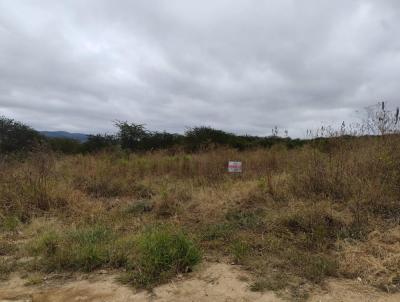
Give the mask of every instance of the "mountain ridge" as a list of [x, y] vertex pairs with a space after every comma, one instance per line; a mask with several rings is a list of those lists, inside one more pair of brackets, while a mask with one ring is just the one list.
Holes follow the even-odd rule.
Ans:
[[47, 137], [52, 138], [64, 138], [77, 140], [81, 142], [85, 142], [87, 140], [88, 136], [88, 134], [78, 133], [73, 133], [65, 131], [39, 131], [41, 134]]

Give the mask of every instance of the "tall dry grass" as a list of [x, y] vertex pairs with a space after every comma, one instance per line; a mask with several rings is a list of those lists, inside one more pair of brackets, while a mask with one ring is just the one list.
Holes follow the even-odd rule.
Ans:
[[[185, 230], [207, 256], [213, 259], [229, 258], [234, 262], [248, 267], [259, 278], [252, 288], [259, 290], [269, 288], [278, 290], [291, 285], [295, 288], [300, 282], [320, 283], [328, 276], [360, 277], [368, 283], [384, 288], [397, 289], [400, 271], [399, 267], [389, 269], [391, 254], [400, 252], [398, 245], [390, 245], [382, 258], [369, 246], [380, 241], [372, 234], [398, 231], [400, 219], [400, 138], [397, 134], [369, 137], [333, 137], [327, 140], [314, 140], [300, 148], [290, 150], [277, 145], [269, 149], [240, 151], [229, 149], [217, 149], [193, 154], [160, 152], [141, 154], [111, 153], [65, 156], [38, 152], [23, 160], [11, 159], [0, 162], [0, 218], [3, 231], [8, 232], [14, 219], [22, 223], [16, 226], [23, 234], [38, 217], [53, 217], [68, 235], [68, 229], [83, 228], [100, 225], [117, 237], [140, 235], [147, 224], [165, 223]], [[53, 254], [62, 253], [63, 264], [52, 258], [53, 268], [79, 268], [80, 254], [69, 254], [67, 248]], [[227, 174], [227, 160], [239, 160], [243, 162], [243, 173], [239, 175]], [[98, 264], [102, 268], [110, 258], [108, 245], [99, 249], [108, 255]], [[378, 272], [364, 264], [370, 257], [382, 269]], [[43, 230], [30, 235], [33, 239], [42, 238]], [[84, 248], [84, 244], [71, 242], [75, 247]]]

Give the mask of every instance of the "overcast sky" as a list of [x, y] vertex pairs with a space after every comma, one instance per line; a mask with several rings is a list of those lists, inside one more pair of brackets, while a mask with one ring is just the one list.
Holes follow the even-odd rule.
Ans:
[[270, 135], [273, 125], [288, 130], [290, 136], [304, 136], [308, 128], [316, 128], [324, 124], [336, 124], [356, 118], [355, 111], [384, 99], [392, 106], [400, 105], [400, 1], [396, 0], [301, 0], [200, 0], [134, 0], [130, 1], [90, 0], [0, 0], [0, 114], [20, 120], [40, 130], [62, 130], [89, 133], [114, 131], [112, 120], [126, 120], [147, 125], [149, 129], [183, 132], [187, 126], [206, 125], [243, 134]]

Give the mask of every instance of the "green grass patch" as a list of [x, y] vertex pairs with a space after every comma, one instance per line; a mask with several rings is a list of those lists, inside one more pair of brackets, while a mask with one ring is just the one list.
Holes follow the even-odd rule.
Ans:
[[101, 267], [109, 266], [110, 267], [117, 267], [124, 266], [127, 262], [128, 257], [133, 248], [133, 241], [129, 239], [122, 239], [117, 237], [116, 234], [106, 227], [97, 225], [97, 226], [84, 227], [67, 230], [63, 232], [47, 232], [41, 235], [30, 245], [28, 250], [34, 255], [39, 257], [39, 263], [46, 271], [67, 270], [92, 271]]
[[132, 262], [132, 271], [125, 276], [122, 281], [130, 283], [143, 288], [149, 288], [154, 285], [162, 282], [178, 273], [184, 273], [190, 271], [194, 265], [201, 261], [201, 253], [192, 240], [180, 230], [176, 230], [171, 227], [157, 226], [149, 229], [139, 236], [137, 240], [137, 247], [138, 257]]

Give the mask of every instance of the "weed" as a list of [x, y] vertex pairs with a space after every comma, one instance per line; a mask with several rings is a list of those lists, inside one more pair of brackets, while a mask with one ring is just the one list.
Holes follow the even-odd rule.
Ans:
[[237, 240], [232, 243], [230, 248], [234, 263], [239, 264], [243, 261], [243, 260], [248, 254], [250, 250], [250, 249], [249, 245], [245, 242], [241, 240]]
[[229, 240], [231, 237], [233, 230], [233, 228], [232, 224], [226, 223], [218, 223], [216, 224], [208, 225], [205, 229], [202, 234], [202, 240], [210, 241], [215, 240], [221, 239], [224, 240]]
[[150, 212], [152, 211], [154, 206], [153, 203], [147, 200], [140, 200], [130, 204], [124, 209], [124, 213], [138, 215], [138, 214], [142, 214], [146, 212]]
[[33, 273], [27, 277], [27, 281], [23, 284], [26, 286], [32, 286], [42, 284], [44, 282], [43, 277], [43, 275], [39, 273]]
[[17, 216], [10, 215], [12, 216], [1, 217], [0, 228], [1, 229], [7, 231], [16, 231], [18, 227], [21, 223]]
[[0, 239], [0, 256], [12, 255], [14, 253], [18, 250], [18, 248], [16, 244], [11, 241], [2, 239]]
[[10, 274], [13, 270], [15, 267], [15, 263], [14, 263], [11, 261], [4, 259], [0, 258], [0, 281], [5, 280], [7, 280]]
[[190, 239], [182, 232], [163, 227], [153, 227], [142, 234], [137, 241], [138, 245], [137, 249], [138, 255], [132, 266], [133, 270], [125, 280], [133, 283], [138, 286], [148, 288], [158, 283], [175, 274], [187, 272], [191, 270], [193, 266], [199, 262], [201, 257], [198, 249]]
[[318, 255], [311, 254], [298, 251], [290, 250], [288, 256], [289, 260], [292, 265], [297, 268], [298, 275], [303, 276], [307, 279], [315, 283], [319, 283], [323, 281], [325, 277], [330, 276], [337, 276], [338, 265], [336, 260], [332, 257], [324, 254]]
[[29, 249], [37, 256], [41, 256], [40, 260], [45, 268], [49, 271], [65, 269], [76, 270], [91, 271], [97, 268], [113, 263], [118, 265], [122, 262], [126, 262], [126, 260], [121, 260], [121, 255], [116, 253], [113, 249], [114, 238], [112, 232], [108, 229], [102, 226], [93, 226], [67, 230], [60, 234], [53, 232], [49, 232], [45, 233], [37, 239], [31, 244]]
[[264, 212], [262, 209], [248, 210], [242, 210], [235, 209], [228, 211], [225, 216], [226, 219], [231, 223], [235, 225], [239, 228], [248, 229], [256, 228], [262, 226], [263, 224], [263, 218]]
[[276, 274], [270, 274], [264, 277], [260, 278], [259, 278], [250, 285], [250, 289], [251, 291], [262, 292], [266, 290], [270, 290], [277, 291], [284, 289], [288, 284], [288, 278], [285, 274], [279, 273], [281, 274], [274, 273]]

